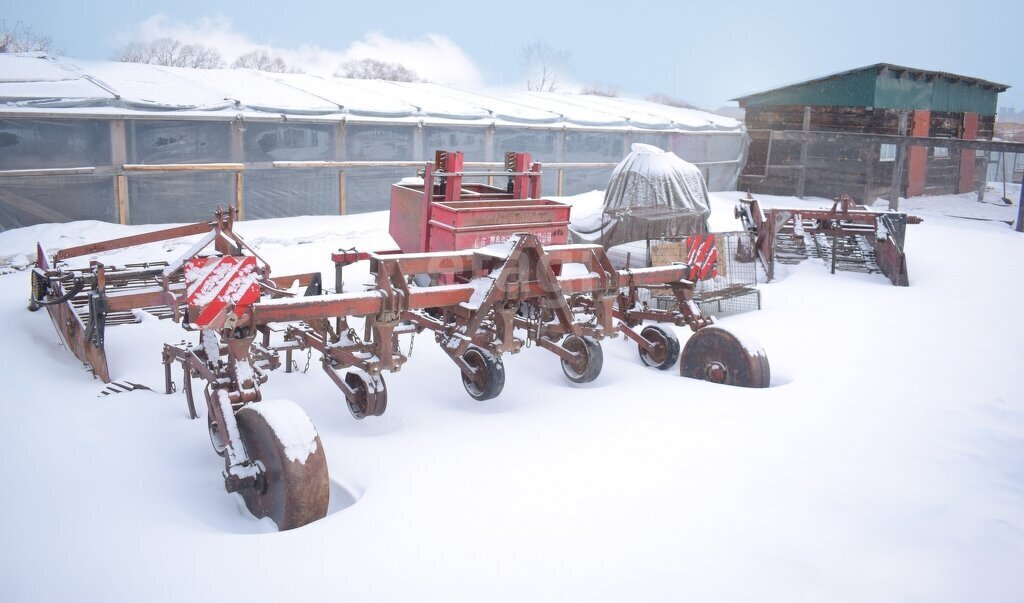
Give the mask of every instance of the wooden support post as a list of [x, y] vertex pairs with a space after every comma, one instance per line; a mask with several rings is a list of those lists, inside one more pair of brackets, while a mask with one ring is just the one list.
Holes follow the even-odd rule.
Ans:
[[246, 128], [246, 124], [244, 118], [240, 113], [232, 122], [229, 134], [229, 144], [231, 161], [239, 163], [243, 162], [245, 153], [244, 148], [244, 132]]
[[243, 172], [238, 170], [235, 174], [235, 203], [237, 210], [237, 216], [239, 220], [244, 220], [245, 216], [243, 198]]
[[495, 141], [496, 126], [492, 124], [486, 128], [484, 134], [484, 162], [493, 162], [496, 155], [500, 153], [503, 156], [505, 149], [498, 150], [494, 149]]
[[556, 192], [557, 196], [563, 196], [564, 180], [564, 170], [560, 168], [557, 172], [557, 183]]
[[[347, 154], [346, 147], [347, 125], [345, 121], [335, 126], [333, 157], [337, 161], [345, 161]], [[340, 169], [338, 173], [338, 181], [339, 197], [338, 214], [343, 216], [346, 212], [346, 174], [344, 169]]]
[[346, 200], [346, 174], [345, 170], [339, 170], [338, 180], [339, 190], [339, 215], [344, 215], [347, 213]]
[[115, 192], [117, 203], [117, 214], [119, 224], [125, 225], [129, 223], [129, 216], [128, 197], [126, 176], [122, 175], [115, 175]]
[[423, 161], [425, 156], [424, 143], [425, 138], [424, 133], [424, 126], [422, 122], [413, 127], [413, 161]]
[[[906, 143], [900, 142], [897, 146], [890, 188], [889, 203], [889, 209], [893, 211], [898, 211], [899, 201], [899, 197], [902, 181], [902, 173], [906, 155]], [[899, 115], [899, 136], [905, 136], [907, 132], [909, 115], [907, 111], [901, 111]]]
[[[503, 149], [499, 151], [494, 148], [495, 142], [495, 137], [496, 127], [493, 123], [485, 129], [484, 138], [484, 162], [493, 162], [496, 153], [500, 153], [502, 154], [506, 151]], [[493, 176], [487, 176], [487, 186], [494, 186], [494, 180]]]
[[346, 129], [346, 122], [342, 122], [335, 125], [333, 133], [332, 150], [332, 158], [337, 161], [342, 161], [345, 159]]
[[128, 224], [129, 219], [128, 210], [128, 196], [126, 179], [122, 171], [127, 159], [126, 125], [124, 120], [112, 120], [110, 124], [111, 144], [111, 164], [115, 175], [114, 188], [117, 220], [121, 224]]
[[[805, 192], [806, 175], [808, 156], [808, 143], [806, 139], [801, 143], [800, 162], [800, 170], [797, 188], [797, 197], [803, 199]], [[802, 130], [806, 132], [810, 131], [811, 113], [811, 107], [804, 107]]]

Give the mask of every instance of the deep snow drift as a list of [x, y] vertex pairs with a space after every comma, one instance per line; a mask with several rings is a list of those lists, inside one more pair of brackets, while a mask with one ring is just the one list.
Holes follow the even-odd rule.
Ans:
[[[0, 588], [6, 601], [268, 600], [515, 601], [842, 600], [1010, 601], [1024, 599], [1024, 399], [1018, 382], [1024, 350], [1024, 321], [1017, 307], [1024, 294], [1024, 237], [1002, 223], [949, 216], [1013, 220], [1017, 208], [978, 203], [965, 195], [902, 200], [901, 208], [926, 218], [906, 235], [911, 287], [893, 288], [882, 275], [830, 274], [821, 261], [809, 260], [761, 286], [763, 310], [722, 319], [721, 325], [753, 335], [764, 345], [772, 366], [772, 387], [761, 391], [723, 387], [645, 368], [624, 338], [604, 342], [605, 369], [597, 381], [584, 387], [568, 384], [554, 356], [536, 348], [506, 358], [507, 381], [499, 399], [477, 404], [464, 392], [457, 370], [426, 333], [416, 338], [411, 361], [398, 373], [386, 376], [390, 404], [384, 417], [355, 421], [314, 355], [308, 373], [272, 374], [263, 397], [295, 399], [308, 412], [323, 441], [332, 477], [331, 515], [304, 528], [282, 533], [248, 515], [238, 496], [224, 493], [220, 459], [211, 451], [203, 420], [189, 421], [183, 395], [141, 391], [109, 396], [60, 343], [46, 314], [27, 312], [28, 262], [37, 239], [53, 249], [142, 230], [92, 222], [38, 226], [0, 234], [0, 315], [5, 325], [0, 361], [5, 387], [0, 406], [0, 511]], [[387, 247], [386, 213], [240, 223], [237, 230], [280, 272], [333, 271], [328, 254], [339, 247]], [[188, 336], [177, 325], [146, 316], [140, 325], [108, 328], [107, 348], [113, 377], [162, 389], [161, 344]], [[106, 257], [114, 264], [140, 256], [174, 258], [191, 244], [181, 241]], [[713, 195], [712, 228], [729, 230], [734, 193]], [[828, 201], [763, 198], [771, 205], [821, 207]], [[366, 273], [347, 268], [349, 287], [358, 288]]]

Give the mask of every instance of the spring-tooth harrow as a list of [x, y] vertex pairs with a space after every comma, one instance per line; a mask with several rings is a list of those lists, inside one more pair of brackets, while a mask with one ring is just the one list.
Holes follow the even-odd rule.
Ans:
[[[761, 349], [745, 343], [701, 314], [692, 300], [696, 263], [627, 270], [615, 270], [601, 245], [542, 245], [536, 233], [515, 233], [503, 242], [472, 250], [395, 254], [389, 253], [343, 254], [345, 263], [366, 257], [376, 282], [365, 291], [323, 294], [316, 274], [272, 278], [269, 266], [233, 231], [233, 212], [219, 212], [213, 221], [61, 251], [51, 257], [39, 246], [38, 266], [32, 273], [32, 309], [46, 307], [69, 348], [105, 381], [109, 380], [104, 350], [103, 329], [109, 316], [137, 308], [160, 309], [200, 336], [198, 342], [163, 346], [167, 393], [173, 391], [172, 366], [179, 363], [191, 417], [197, 418], [191, 379], [203, 380], [209, 433], [215, 451], [225, 459], [224, 481], [227, 491], [240, 493], [254, 516], [271, 518], [281, 530], [302, 526], [326, 515], [329, 495], [328, 470], [322, 444], [304, 411], [288, 401], [261, 401], [260, 387], [285, 353], [288, 371], [294, 351], [319, 351], [323, 369], [339, 388], [356, 419], [384, 414], [388, 395], [383, 373], [398, 371], [408, 359], [399, 346], [400, 335], [429, 331], [458, 368], [467, 394], [479, 401], [500, 395], [505, 381], [504, 355], [532, 345], [554, 353], [571, 383], [587, 383], [599, 377], [603, 362], [601, 340], [622, 333], [637, 344], [642, 362], [664, 371], [678, 362], [682, 376], [747, 387], [767, 387], [770, 378], [768, 361]], [[166, 265], [119, 270], [95, 262], [79, 270], [63, 267], [63, 259], [204, 232], [204, 237], [179, 259]], [[670, 311], [648, 307], [641, 292], [653, 288], [670, 290], [677, 304]], [[672, 329], [644, 321], [686, 326], [694, 331], [682, 349]], [[278, 287], [296, 280], [308, 286], [303, 296]], [[272, 326], [284, 336], [271, 341]]]

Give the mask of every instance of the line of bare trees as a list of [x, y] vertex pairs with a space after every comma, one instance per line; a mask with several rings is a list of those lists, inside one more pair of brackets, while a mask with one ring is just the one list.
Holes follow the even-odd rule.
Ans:
[[[191, 68], [214, 69], [228, 67], [227, 63], [216, 49], [200, 44], [186, 44], [173, 38], [161, 38], [152, 41], [131, 43], [115, 53], [111, 58], [116, 61]], [[525, 88], [530, 91], [553, 92], [561, 90], [572, 53], [553, 47], [540, 39], [524, 44], [519, 53], [519, 58], [525, 79]], [[413, 70], [400, 63], [366, 58], [343, 62], [332, 74], [337, 77], [412, 82], [426, 81]], [[52, 38], [34, 31], [19, 21], [12, 26], [0, 19], [0, 53], [29, 52], [52, 52]], [[302, 73], [301, 69], [288, 64], [282, 57], [266, 50], [254, 50], [239, 57], [230, 64], [231, 68], [248, 69], [280, 73]], [[618, 89], [611, 85], [590, 85], [583, 88], [580, 93], [605, 96], [618, 96]], [[667, 98], [664, 94], [649, 99], [671, 105], [688, 106], [685, 102]]]
[[32, 28], [20, 22], [16, 23], [10, 27], [5, 20], [0, 20], [0, 53], [41, 52], [51, 52], [52, 42], [52, 37], [34, 32]]

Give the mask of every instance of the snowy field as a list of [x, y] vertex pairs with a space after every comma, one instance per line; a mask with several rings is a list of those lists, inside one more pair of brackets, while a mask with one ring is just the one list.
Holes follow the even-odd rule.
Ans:
[[[821, 260], [780, 268], [778, 280], [761, 286], [763, 310], [721, 319], [722, 325], [757, 337], [771, 359], [772, 388], [757, 390], [723, 387], [645, 368], [623, 337], [604, 342], [605, 370], [593, 384], [572, 386], [553, 355], [533, 348], [506, 358], [506, 388], [498, 399], [478, 404], [464, 392], [457, 370], [426, 334], [417, 337], [411, 361], [398, 373], [386, 376], [390, 402], [385, 416], [356, 422], [314, 356], [308, 373], [272, 374], [264, 398], [291, 398], [305, 407], [322, 436], [332, 478], [331, 513], [321, 521], [283, 534], [248, 515], [239, 496], [224, 493], [220, 459], [211, 451], [204, 420], [189, 421], [183, 394], [163, 395], [160, 346], [188, 335], [172, 322], [150, 318], [138, 325], [107, 329], [111, 376], [157, 389], [100, 397], [102, 387], [62, 345], [45, 312], [27, 312], [28, 271], [36, 240], [53, 249], [145, 230], [93, 222], [39, 226], [0, 233], [0, 320], [4, 321], [0, 434], [0, 599], [7, 601], [653, 601], [1021, 601], [1024, 595], [1024, 401], [1020, 385], [1024, 359], [1024, 237], [1001, 222], [963, 219], [1013, 220], [1018, 209], [997, 204], [1002, 189], [980, 204], [970, 195], [905, 199], [900, 208], [925, 218], [906, 235], [910, 288], [894, 288], [882, 275], [830, 274]], [[281, 273], [320, 270], [333, 282], [329, 253], [340, 247], [389, 247], [386, 213], [240, 223], [236, 229]], [[102, 258], [110, 263], [175, 256], [189, 247], [181, 241]], [[713, 224], [728, 230], [737, 193], [715, 194]], [[768, 205], [822, 207], [828, 201], [764, 197]], [[358, 270], [349, 270], [349, 287], [360, 285]]]

